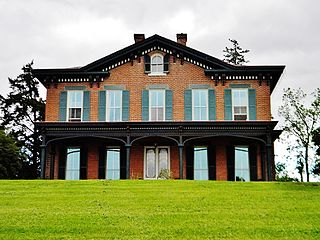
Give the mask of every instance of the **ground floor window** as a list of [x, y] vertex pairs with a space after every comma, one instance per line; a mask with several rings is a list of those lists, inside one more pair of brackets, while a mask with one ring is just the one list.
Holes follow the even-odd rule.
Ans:
[[249, 148], [246, 146], [235, 146], [235, 181], [246, 181], [246, 182], [250, 181], [250, 177], [249, 160]]
[[207, 147], [194, 147], [194, 180], [208, 180], [208, 160]]
[[145, 147], [145, 165], [144, 178], [147, 179], [154, 179], [158, 178], [159, 174], [162, 169], [170, 169], [170, 166], [169, 147], [162, 147], [158, 146], [160, 147]]
[[120, 148], [118, 147], [108, 147], [106, 151], [106, 178], [112, 180], [119, 180], [120, 178]]
[[66, 169], [66, 173], [65, 178], [68, 180], [79, 180], [80, 178], [80, 148], [78, 147], [70, 147], [68, 148], [67, 149], [67, 154]]

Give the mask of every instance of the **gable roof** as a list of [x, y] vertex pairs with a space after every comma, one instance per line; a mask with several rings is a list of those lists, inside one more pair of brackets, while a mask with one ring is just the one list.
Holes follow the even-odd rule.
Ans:
[[78, 79], [78, 81], [85, 81], [90, 82], [99, 81], [103, 78], [109, 76], [109, 71], [114, 68], [131, 61], [152, 51], [157, 50], [170, 54], [180, 59], [191, 63], [203, 68], [206, 75], [211, 76], [211, 79], [218, 81], [225, 81], [229, 79], [245, 79], [252, 80], [257, 79], [262, 80], [266, 80], [270, 83], [271, 91], [273, 90], [285, 67], [286, 66], [237, 66], [229, 64], [221, 60], [189, 47], [155, 34], [152, 36], [144, 40], [129, 46], [79, 68], [41, 69], [34, 69], [33, 72], [34, 76], [38, 78], [42, 84], [46, 85], [51, 83], [68, 82], [73, 79]]

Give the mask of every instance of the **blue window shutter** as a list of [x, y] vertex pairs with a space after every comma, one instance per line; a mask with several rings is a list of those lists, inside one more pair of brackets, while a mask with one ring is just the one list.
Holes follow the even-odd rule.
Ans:
[[67, 91], [62, 91], [61, 93], [60, 91], [59, 113], [59, 121], [66, 121], [67, 115]]
[[249, 120], [256, 120], [256, 90], [254, 89], [248, 89], [249, 106]]
[[150, 65], [151, 60], [149, 55], [147, 54], [145, 55], [144, 56], [144, 63], [145, 69], [144, 67], [145, 73], [150, 73], [151, 69], [151, 63]]
[[98, 106], [98, 121], [106, 121], [106, 91], [99, 91]]
[[127, 90], [123, 90], [122, 93], [122, 121], [129, 121], [129, 103], [130, 105], [129, 99], [130, 95], [129, 97], [129, 91]]
[[147, 90], [143, 90], [142, 93], [142, 121], [149, 121], [149, 91]]
[[170, 58], [170, 54], [166, 54], [163, 59], [164, 59], [164, 72], [169, 72], [169, 66]]
[[83, 111], [82, 120], [85, 121], [90, 121], [90, 91], [84, 91], [83, 94]]
[[191, 122], [192, 118], [192, 90], [188, 89], [189, 90], [185, 90], [184, 97], [184, 110], [185, 120], [190, 120]]
[[215, 90], [213, 89], [209, 89], [208, 92], [209, 108], [209, 120], [216, 120], [216, 101]]
[[165, 117], [167, 121], [173, 120], [173, 104], [172, 99], [173, 97], [172, 90], [166, 90], [165, 93]]
[[232, 120], [232, 102], [231, 89], [225, 89], [224, 92], [224, 119], [227, 120]]

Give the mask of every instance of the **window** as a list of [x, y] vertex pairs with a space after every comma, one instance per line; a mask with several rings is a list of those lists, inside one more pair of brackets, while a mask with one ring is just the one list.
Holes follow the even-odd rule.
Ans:
[[208, 162], [207, 147], [194, 147], [194, 180], [208, 180]]
[[116, 121], [121, 121], [122, 117], [122, 90], [107, 90], [106, 93], [107, 100], [106, 101], [106, 107], [107, 105], [106, 112], [107, 116], [106, 117], [107, 121], [113, 122]]
[[82, 112], [83, 100], [83, 91], [68, 91], [68, 121], [81, 121]]
[[163, 56], [160, 54], [156, 54], [151, 57], [151, 73], [154, 74], [163, 74], [164, 70], [163, 61]]
[[145, 150], [145, 169], [144, 178], [147, 179], [156, 179], [159, 175], [160, 171], [163, 169], [170, 169], [169, 156], [169, 147], [164, 147], [161, 146], [157, 147], [146, 147]]
[[246, 182], [250, 181], [249, 159], [249, 150], [247, 146], [235, 146], [235, 181], [246, 181]]
[[66, 172], [65, 179], [68, 180], [79, 180], [80, 178], [80, 148], [78, 147], [69, 147], [71, 148], [67, 148], [67, 153], [66, 168]]
[[192, 103], [193, 109], [192, 113], [193, 115], [193, 120], [200, 120], [198, 121], [208, 120], [208, 90], [200, 89], [201, 90], [196, 89], [198, 90], [192, 90]]
[[150, 90], [149, 93], [150, 108], [149, 112], [150, 116], [149, 117], [150, 121], [164, 121], [165, 119], [165, 90]]
[[106, 155], [106, 163], [107, 161], [106, 168], [106, 177], [107, 179], [116, 180], [120, 179], [120, 149], [119, 147], [116, 147], [112, 148], [107, 148]]
[[248, 118], [248, 90], [246, 89], [232, 89], [232, 95], [233, 113], [233, 120], [247, 120]]

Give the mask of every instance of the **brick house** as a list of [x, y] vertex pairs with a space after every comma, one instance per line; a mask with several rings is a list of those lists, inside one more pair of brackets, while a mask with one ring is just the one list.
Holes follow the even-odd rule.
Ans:
[[162, 169], [169, 169], [175, 179], [200, 179], [239, 181], [270, 181], [274, 179], [274, 162], [273, 143], [282, 131], [273, 130], [278, 123], [271, 118], [270, 96], [284, 70], [284, 66], [234, 66], [201, 52], [186, 46], [187, 34], [177, 34], [177, 42], [155, 35], [145, 39], [144, 34], [134, 34], [134, 44], [80, 68], [48, 69], [34, 69], [33, 74], [47, 89], [45, 122], [36, 123], [43, 133], [43, 142], [41, 153], [41, 167], [42, 179], [156, 179]]

